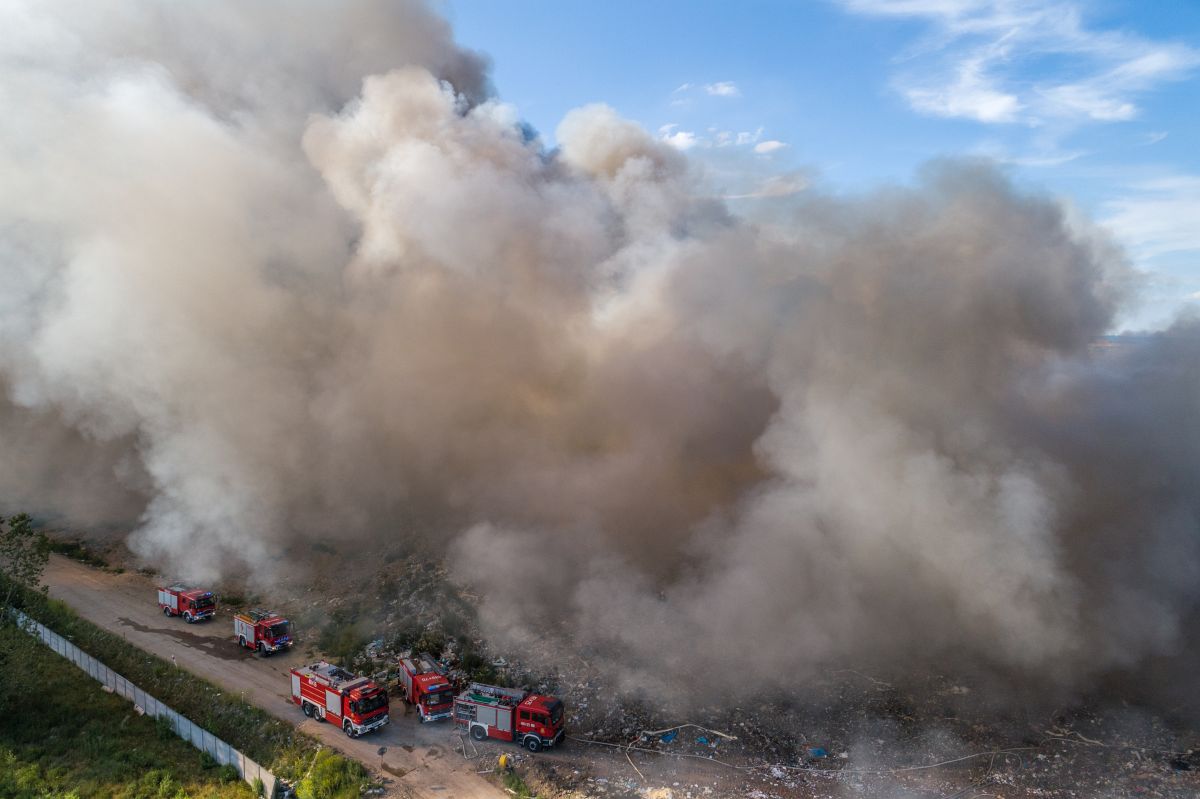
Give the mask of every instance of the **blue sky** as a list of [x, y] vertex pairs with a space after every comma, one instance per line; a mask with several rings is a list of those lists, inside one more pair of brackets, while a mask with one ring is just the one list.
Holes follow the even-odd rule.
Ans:
[[702, 160], [732, 204], [763, 204], [813, 183], [826, 191], [857, 192], [888, 182], [909, 182], [922, 162], [945, 155], [985, 155], [1002, 162], [1019, 183], [1063, 197], [1109, 227], [1147, 276], [1140, 304], [1119, 322], [1130, 329], [1161, 328], [1183, 307], [1200, 300], [1200, 0], [1100, 0], [1083, 4], [1042, 0], [665, 0], [549, 3], [542, 0], [449, 0], [442, 5], [461, 42], [491, 56], [496, 91], [552, 143], [554, 130], [568, 109], [602, 101]]

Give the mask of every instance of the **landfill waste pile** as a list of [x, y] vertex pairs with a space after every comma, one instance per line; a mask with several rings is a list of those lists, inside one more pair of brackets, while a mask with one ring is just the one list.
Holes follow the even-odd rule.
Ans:
[[[396, 554], [370, 571], [369, 594], [340, 592], [332, 581], [315, 586], [306, 575], [283, 587], [293, 605], [312, 608], [314, 621], [336, 619], [362, 631], [345, 660], [356, 669], [396, 685], [398, 658], [431, 650], [456, 686], [480, 677], [561, 697], [566, 705], [569, 741], [550, 756], [507, 755], [542, 797], [746, 797], [788, 799], [792, 797], [951, 796], [960, 791], [1003, 797], [1080, 797], [1103, 796], [1193, 797], [1200, 791], [1200, 734], [1183, 718], [1173, 718], [1139, 705], [1129, 686], [1109, 685], [1103, 693], [1057, 708], [998, 707], [995, 702], [979, 699], [980, 689], [961, 677], [932, 674], [902, 687], [874, 674], [844, 669], [806, 687], [805, 699], [764, 691], [754, 704], [729, 705], [718, 697], [686, 708], [628, 688], [620, 678], [592, 665], [583, 648], [564, 660], [534, 648], [521, 653], [492, 648], [476, 626], [471, 595], [452, 584], [445, 569], [419, 554]], [[454, 748], [480, 758], [483, 771], [495, 766], [471, 741], [461, 741]], [[330, 553], [314, 570], [328, 573], [335, 558], [353, 570], [365, 565]], [[317, 648], [320, 630], [301, 631], [304, 641]], [[732, 654], [727, 666], [735, 679], [737, 658]], [[544, 663], [567, 663], [549, 671]]]

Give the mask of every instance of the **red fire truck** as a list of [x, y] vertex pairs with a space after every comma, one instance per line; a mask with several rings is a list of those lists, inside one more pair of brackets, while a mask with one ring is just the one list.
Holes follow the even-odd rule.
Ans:
[[400, 674], [403, 697], [409, 703], [415, 706], [421, 723], [451, 717], [454, 698], [453, 688], [443, 670], [439, 668], [432, 656], [425, 654], [400, 659]]
[[158, 603], [166, 616], [182, 616], [187, 624], [213, 617], [215, 610], [215, 599], [212, 592], [179, 584], [157, 588]]
[[291, 690], [293, 701], [301, 707], [306, 716], [340, 725], [349, 737], [357, 737], [389, 723], [389, 707], [387, 692], [368, 678], [355, 675], [325, 661], [321, 661], [291, 670]]
[[234, 616], [234, 631], [240, 646], [257, 651], [264, 656], [293, 646], [290, 621], [268, 610], [255, 609]]
[[489, 737], [518, 743], [533, 752], [560, 744], [564, 735], [564, 704], [553, 696], [531, 694], [521, 690], [471, 683], [468, 689], [455, 698], [453, 713], [456, 725], [470, 734], [475, 740], [483, 740]]

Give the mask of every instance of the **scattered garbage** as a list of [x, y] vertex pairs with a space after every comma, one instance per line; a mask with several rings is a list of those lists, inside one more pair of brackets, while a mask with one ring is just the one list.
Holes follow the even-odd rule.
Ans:
[[671, 743], [677, 738], [678, 734], [678, 730], [673, 730], [664, 734], [660, 737], [660, 741], [664, 743]]
[[821, 747], [810, 747], [808, 751], [809, 756], [813, 758], [824, 758], [828, 756], [828, 751]]
[[696, 743], [702, 745], [708, 745], [709, 741], [705, 736], [698, 736], [696, 739]]

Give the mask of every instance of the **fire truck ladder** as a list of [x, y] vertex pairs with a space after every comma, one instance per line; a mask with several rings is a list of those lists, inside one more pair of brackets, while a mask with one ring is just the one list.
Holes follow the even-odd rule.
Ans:
[[467, 691], [468, 696], [473, 700], [489, 704], [496, 704], [504, 706], [514, 706], [520, 703], [526, 695], [523, 691], [478, 683], [471, 683]]

